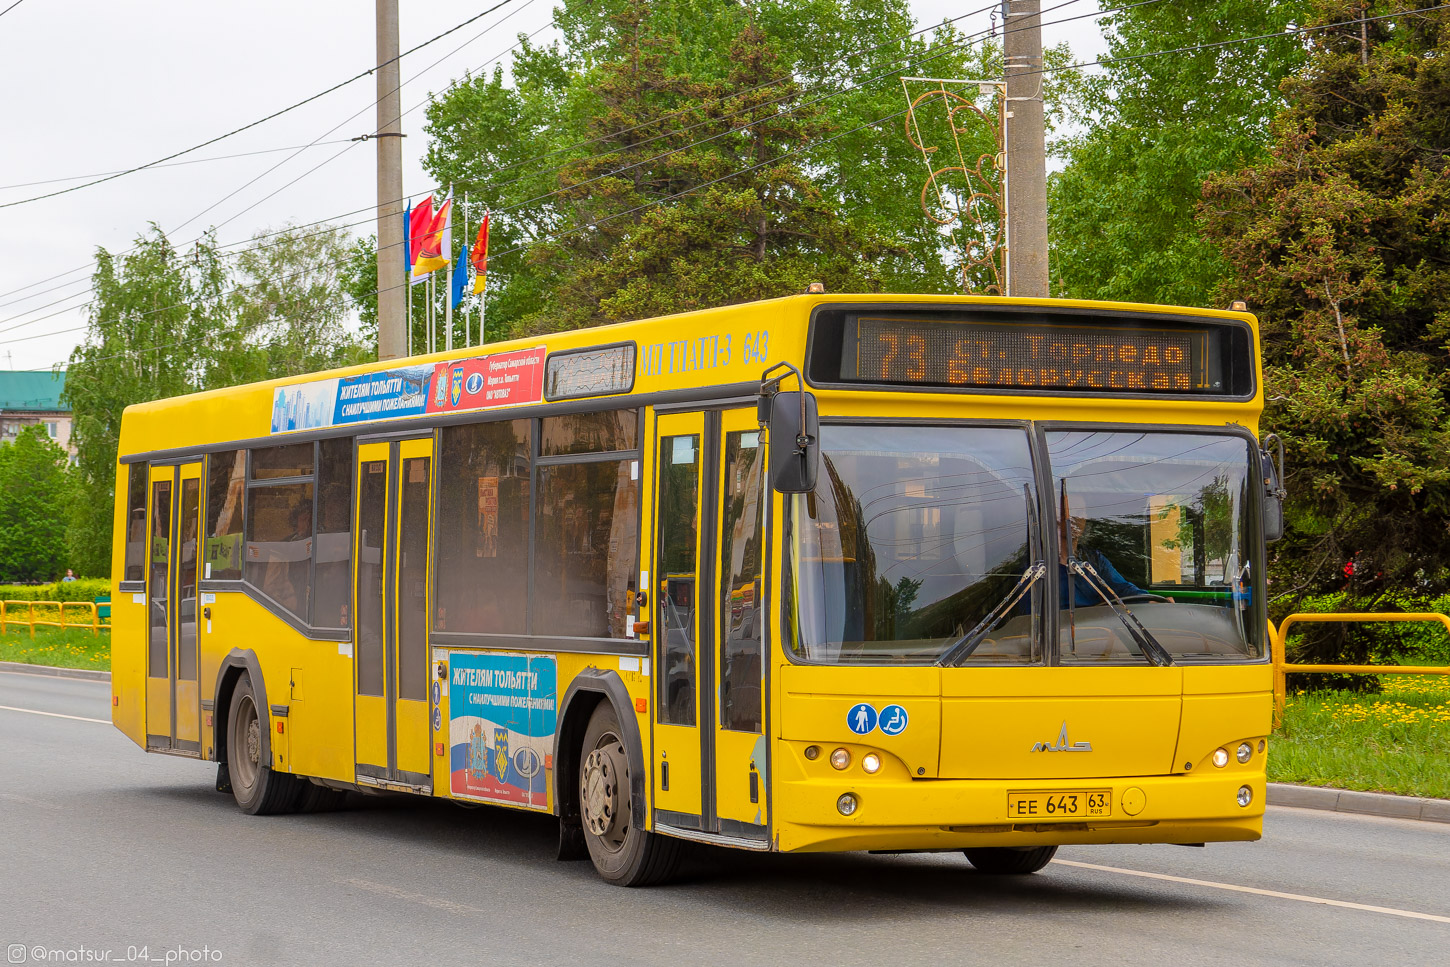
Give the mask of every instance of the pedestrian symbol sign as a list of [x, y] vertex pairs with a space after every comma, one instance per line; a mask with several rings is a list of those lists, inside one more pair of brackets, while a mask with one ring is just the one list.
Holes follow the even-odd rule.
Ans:
[[891, 704], [881, 709], [879, 720], [880, 728], [884, 735], [895, 736], [904, 732], [908, 724], [908, 716], [906, 710], [901, 705]]
[[847, 716], [848, 727], [855, 733], [859, 735], [867, 735], [876, 728], [878, 715], [876, 710], [872, 705], [865, 703], [859, 703], [850, 709]]

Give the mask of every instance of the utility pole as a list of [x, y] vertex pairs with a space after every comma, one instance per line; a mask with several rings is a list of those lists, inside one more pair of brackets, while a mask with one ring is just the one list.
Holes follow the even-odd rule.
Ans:
[[403, 247], [404, 242], [403, 209], [398, 0], [376, 0], [377, 92], [377, 234], [378, 238], [377, 281], [378, 359], [384, 360], [403, 357], [407, 323], [405, 310], [407, 297]]
[[1046, 205], [1046, 172], [1040, 0], [1004, 0], [1004, 76], [1007, 98], [1007, 179], [1010, 187], [1007, 201], [1008, 295], [1019, 297], [1045, 298], [1049, 293]]

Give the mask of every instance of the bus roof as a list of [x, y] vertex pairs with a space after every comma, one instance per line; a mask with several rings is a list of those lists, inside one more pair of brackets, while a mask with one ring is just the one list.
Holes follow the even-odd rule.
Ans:
[[[1253, 393], [1238, 402], [1256, 416], [1261, 403], [1257, 365], [1257, 322], [1251, 314], [1235, 311], [1123, 303], [949, 295], [810, 294], [732, 305], [631, 322], [549, 334], [220, 389], [129, 406], [122, 419], [121, 458], [209, 447], [228, 442], [252, 445], [325, 435], [345, 435], [405, 420], [422, 424], [488, 417], [491, 412], [580, 398], [637, 397], [708, 395], [711, 389], [737, 396], [769, 366], [783, 361], [805, 370], [812, 319], [826, 312], [933, 312], [966, 307], [1010, 321], [1075, 317], [1081, 327], [1148, 317], [1233, 324], [1246, 333], [1253, 363]], [[544, 389], [547, 364], [552, 388]], [[959, 398], [964, 389], [945, 389]]]

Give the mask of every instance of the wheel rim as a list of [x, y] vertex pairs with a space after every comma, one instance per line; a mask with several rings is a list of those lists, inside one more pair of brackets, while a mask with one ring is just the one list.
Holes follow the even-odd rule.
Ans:
[[581, 772], [581, 809], [584, 828], [591, 838], [609, 852], [616, 853], [623, 849], [628, 838], [630, 805], [629, 777], [624, 747], [617, 735], [607, 733], [600, 737], [598, 745], [586, 756]]
[[236, 752], [233, 758], [232, 779], [248, 789], [254, 785], [260, 768], [260, 725], [255, 705], [250, 696], [244, 696], [238, 707], [233, 739]]

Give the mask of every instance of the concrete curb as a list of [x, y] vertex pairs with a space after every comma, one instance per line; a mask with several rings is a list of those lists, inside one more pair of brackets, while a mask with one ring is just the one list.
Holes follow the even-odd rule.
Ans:
[[77, 669], [21, 663], [0, 662], [0, 672], [4, 672], [73, 679], [108, 682], [112, 679], [109, 671], [86, 669]]
[[1406, 796], [1277, 783], [1268, 783], [1267, 804], [1315, 809], [1391, 818], [1450, 823], [1450, 800], [1410, 797]]

